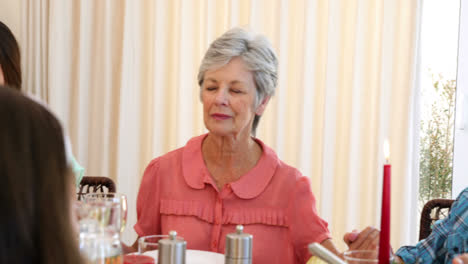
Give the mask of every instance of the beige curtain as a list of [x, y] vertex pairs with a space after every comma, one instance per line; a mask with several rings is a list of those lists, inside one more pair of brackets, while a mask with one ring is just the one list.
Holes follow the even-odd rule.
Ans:
[[23, 48], [27, 89], [43, 97], [62, 120], [73, 142], [75, 156], [87, 169], [86, 175], [106, 175], [116, 180], [119, 191], [128, 194], [130, 207], [129, 222], [124, 237], [125, 242], [133, 242], [135, 235], [132, 226], [135, 222], [135, 200], [143, 170], [151, 159], [183, 145], [190, 137], [204, 133], [201, 105], [199, 101], [196, 76], [199, 63], [210, 42], [231, 27], [242, 25], [267, 35], [276, 49], [280, 63], [280, 79], [276, 95], [268, 107], [259, 127], [258, 137], [272, 147], [284, 161], [298, 168], [311, 179], [320, 214], [328, 221], [336, 241], [343, 250], [342, 235], [353, 228], [360, 229], [368, 225], [379, 226], [384, 139], [388, 138], [391, 146], [392, 180], [392, 243], [394, 248], [415, 242], [417, 230], [417, 114], [418, 100], [415, 85], [420, 4], [418, 0], [201, 0], [150, 1], [138, 0], [47, 0], [23, 0]]

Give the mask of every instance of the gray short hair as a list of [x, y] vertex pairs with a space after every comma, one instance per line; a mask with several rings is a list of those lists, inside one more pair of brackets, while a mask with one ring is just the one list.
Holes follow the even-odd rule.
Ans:
[[[201, 63], [198, 74], [198, 81], [200, 88], [200, 95], [201, 95], [204, 78], [206, 71], [221, 67], [226, 64], [235, 57], [240, 57], [247, 66], [248, 70], [252, 71], [256, 86], [256, 100], [255, 105], [256, 107], [261, 103], [263, 99], [269, 96], [273, 96], [277, 85], [278, 73], [278, 62], [277, 57], [270, 43], [266, 37], [262, 35], [258, 35], [241, 28], [233, 28], [225, 33], [214, 41], [210, 46], [205, 55]], [[255, 115], [251, 133], [254, 136], [261, 116]]]

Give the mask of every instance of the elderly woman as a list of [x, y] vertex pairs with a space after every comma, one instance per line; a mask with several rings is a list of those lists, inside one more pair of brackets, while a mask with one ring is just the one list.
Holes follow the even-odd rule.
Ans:
[[271, 148], [253, 136], [261, 116], [276, 88], [278, 63], [270, 43], [263, 36], [255, 36], [242, 29], [236, 28], [227, 32], [212, 43], [202, 61], [198, 76], [205, 125], [209, 133], [193, 138], [183, 147], [152, 160], [145, 171], [140, 188], [137, 203], [138, 221], [134, 227], [139, 236], [158, 234], [166, 234], [171, 230], [176, 230], [187, 242], [187, 248], [223, 253], [225, 248], [225, 235], [235, 232], [235, 225], [243, 224], [245, 232], [252, 234], [254, 239], [253, 254], [253, 263], [305, 263], [310, 256], [307, 249], [309, 243], [318, 242], [336, 253], [325, 221], [318, 216], [309, 180], [296, 169], [282, 162]]

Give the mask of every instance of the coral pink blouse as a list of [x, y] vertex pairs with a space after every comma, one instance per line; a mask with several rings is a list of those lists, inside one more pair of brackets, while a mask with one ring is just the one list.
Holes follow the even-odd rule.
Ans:
[[245, 232], [253, 235], [253, 263], [259, 264], [268, 263], [305, 263], [310, 256], [307, 249], [309, 243], [322, 241], [330, 237], [326, 222], [317, 215], [314, 198], [308, 178], [301, 175], [299, 171], [280, 161], [274, 152], [261, 141], [256, 139], [263, 149], [262, 155], [255, 167], [236, 181], [226, 185], [219, 191], [205, 165], [201, 150], [202, 142], [207, 134], [190, 139], [186, 146], [168, 153], [151, 161], [144, 173], [137, 200], [137, 211], [138, 221], [134, 227], [139, 236], [158, 234], [167, 234], [171, 230], [176, 230], [187, 242], [187, 248], [224, 253], [226, 235], [235, 232], [236, 224], [243, 224]]

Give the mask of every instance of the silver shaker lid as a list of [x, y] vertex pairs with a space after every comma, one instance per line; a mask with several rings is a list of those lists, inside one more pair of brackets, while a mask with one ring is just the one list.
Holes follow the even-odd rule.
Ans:
[[237, 225], [235, 233], [228, 234], [226, 237], [225, 248], [225, 257], [232, 259], [252, 259], [252, 249], [253, 237], [251, 234], [243, 233], [243, 225]]
[[169, 238], [158, 240], [158, 264], [185, 264], [186, 248], [186, 241], [179, 237], [177, 237], [177, 231], [169, 231]]

